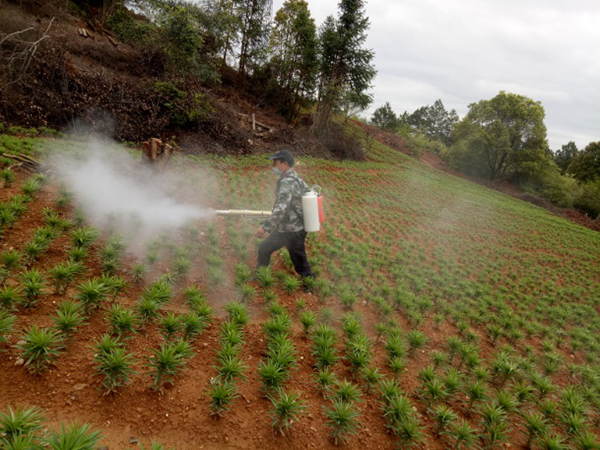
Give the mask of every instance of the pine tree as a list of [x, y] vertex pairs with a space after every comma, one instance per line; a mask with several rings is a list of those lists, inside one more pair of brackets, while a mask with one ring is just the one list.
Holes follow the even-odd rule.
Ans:
[[320, 36], [321, 63], [320, 67], [319, 98], [318, 111], [315, 119], [314, 132], [321, 132], [326, 128], [332, 113], [345, 93], [349, 90], [359, 94], [368, 89], [376, 71], [371, 62], [374, 56], [373, 50], [363, 48], [367, 36], [366, 33], [369, 26], [369, 20], [364, 15], [364, 0], [341, 0], [339, 4], [339, 17], [336, 21], [331, 15], [326, 20], [321, 29]]

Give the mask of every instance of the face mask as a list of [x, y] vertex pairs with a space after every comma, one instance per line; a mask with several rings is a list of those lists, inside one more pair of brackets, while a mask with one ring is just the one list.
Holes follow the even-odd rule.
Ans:
[[276, 167], [272, 167], [273, 172], [277, 175], [279, 176], [283, 173]]

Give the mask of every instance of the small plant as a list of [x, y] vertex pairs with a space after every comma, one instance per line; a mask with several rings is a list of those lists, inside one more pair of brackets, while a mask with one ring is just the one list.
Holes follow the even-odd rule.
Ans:
[[300, 323], [302, 324], [304, 333], [305, 335], [309, 335], [312, 328], [313, 328], [317, 321], [315, 314], [311, 311], [305, 311], [300, 317]]
[[565, 443], [565, 438], [560, 435], [551, 432], [547, 432], [538, 437], [537, 442], [537, 446], [542, 450], [567, 450], [570, 448], [568, 444]]
[[334, 400], [331, 410], [326, 408], [325, 413], [328, 420], [328, 424], [331, 428], [335, 444], [346, 442], [350, 435], [357, 434], [359, 412], [354, 407], [353, 403], [346, 403], [339, 400]]
[[185, 360], [183, 356], [178, 350], [175, 344], [171, 343], [162, 343], [159, 349], [154, 350], [149, 365], [151, 369], [150, 374], [153, 379], [151, 387], [156, 390], [162, 390], [163, 387], [168, 384], [173, 384], [175, 377], [185, 365]]
[[[160, 443], [156, 441], [152, 441], [151, 444], [150, 450], [168, 450]], [[141, 450], [146, 450], [144, 446], [140, 443], [138, 444]]]
[[0, 344], [1, 344], [7, 341], [6, 336], [11, 334], [14, 325], [16, 321], [16, 317], [0, 307]]
[[0, 253], [0, 282], [5, 281], [11, 273], [21, 268], [23, 257], [21, 253], [16, 250], [12, 249], [11, 250], [7, 250]]
[[96, 340], [94, 348], [95, 354], [94, 361], [100, 361], [104, 354], [109, 353], [114, 349], [122, 347], [122, 343], [118, 339], [107, 333]]
[[43, 187], [42, 182], [32, 176], [23, 182], [21, 189], [24, 195], [31, 198]]
[[527, 439], [526, 447], [529, 448], [532, 442], [545, 432], [547, 427], [547, 422], [543, 415], [538, 412], [534, 411], [535, 412], [527, 412], [523, 414], [524, 426]]
[[73, 423], [70, 427], [66, 428], [62, 424], [60, 431], [51, 431], [50, 434], [46, 440], [48, 447], [52, 450], [63, 450], [67, 449], [78, 450], [94, 450], [98, 448], [98, 443], [101, 437], [101, 433], [98, 431], [92, 431], [89, 424], [78, 425], [77, 423]]
[[172, 339], [177, 332], [181, 330], [182, 326], [181, 317], [173, 312], [169, 312], [162, 315], [158, 321], [158, 324], [161, 330], [161, 334], [163, 335], [164, 339], [168, 341]]
[[79, 263], [83, 262], [88, 255], [88, 251], [87, 248], [83, 247], [73, 247], [67, 252], [67, 256], [69, 257], [71, 261], [75, 263]]
[[262, 266], [257, 268], [256, 272], [255, 277], [259, 285], [264, 288], [267, 288], [273, 285], [275, 281], [275, 278], [269, 266]]
[[589, 431], [586, 431], [580, 435], [575, 437], [575, 442], [578, 449], [583, 450], [600, 450], [600, 443], [594, 433]]
[[366, 366], [361, 369], [361, 374], [364, 380], [366, 381], [367, 385], [366, 393], [369, 394], [372, 388], [378, 385], [383, 376], [375, 366]]
[[239, 293], [239, 297], [242, 302], [249, 302], [253, 301], [256, 297], [256, 290], [252, 285], [248, 284], [243, 284], [240, 288]]
[[456, 413], [446, 404], [439, 404], [433, 408], [432, 413], [432, 418], [434, 419], [436, 427], [436, 432], [438, 435], [444, 432], [448, 429], [449, 425], [456, 421], [458, 417]]
[[236, 274], [235, 279], [235, 283], [238, 287], [245, 284], [252, 279], [252, 272], [249, 267], [245, 264], [238, 264], [235, 268], [235, 272]]
[[393, 428], [393, 432], [400, 440], [402, 449], [417, 446], [424, 440], [423, 429], [417, 418], [411, 416], [404, 418], [396, 423]]
[[174, 265], [174, 274], [177, 279], [181, 279], [191, 270], [192, 264], [188, 257], [180, 256], [175, 259], [173, 263]]
[[315, 377], [316, 380], [324, 397], [325, 395], [336, 382], [336, 377], [329, 367], [324, 367], [326, 368], [319, 369]]
[[64, 294], [77, 275], [83, 271], [83, 266], [80, 262], [68, 261], [69, 262], [59, 264], [50, 270], [50, 278], [53, 282], [55, 293], [60, 294]]
[[417, 350], [421, 348], [426, 344], [427, 338], [423, 332], [416, 330], [412, 330], [407, 333], [407, 338], [409, 345], [409, 354], [412, 355]]
[[300, 287], [302, 283], [301, 282], [296, 276], [285, 274], [282, 280], [284, 290], [287, 294], [291, 294], [297, 291]]
[[120, 387], [128, 385], [134, 372], [132, 368], [133, 360], [133, 355], [126, 353], [124, 348], [116, 346], [106, 352], [102, 352], [97, 359], [98, 363], [96, 369], [103, 377], [102, 386], [106, 395], [117, 391]]
[[26, 243], [23, 248], [23, 253], [25, 254], [27, 263], [30, 265], [36, 261], [42, 253], [46, 251], [49, 245], [49, 240], [42, 238], [35, 238], [31, 241]]
[[300, 393], [286, 393], [279, 389], [277, 393], [278, 398], [270, 398], [273, 405], [273, 410], [271, 410], [271, 415], [273, 419], [272, 426], [278, 429], [282, 436], [293, 427], [294, 422], [298, 422], [299, 416], [306, 407], [300, 398]]
[[157, 301], [150, 297], [143, 297], [138, 301], [137, 306], [137, 311], [140, 316], [142, 321], [146, 321], [157, 317], [160, 309], [160, 305]]
[[225, 309], [228, 313], [232, 322], [237, 326], [243, 326], [247, 324], [249, 320], [249, 316], [248, 314], [246, 305], [242, 303], [236, 302], [229, 302], [225, 307]]
[[75, 247], [82, 248], [87, 248], [98, 238], [98, 234], [97, 230], [91, 227], [87, 226], [74, 229], [71, 233], [71, 238], [73, 243]]
[[459, 419], [451, 423], [445, 433], [453, 442], [454, 444], [452, 448], [456, 450], [463, 449], [479, 449], [479, 436], [476, 429], [474, 429], [465, 419]]
[[0, 171], [0, 179], [2, 179], [4, 183], [4, 187], [7, 188], [11, 186], [12, 184], [16, 179], [16, 177], [13, 171], [9, 168], [6, 168]]
[[39, 296], [42, 294], [44, 286], [44, 277], [38, 270], [31, 268], [33, 269], [25, 270], [21, 273], [21, 285], [24, 296], [24, 306], [29, 307], [36, 303], [40, 300]]
[[346, 354], [347, 360], [351, 363], [353, 371], [357, 371], [368, 365], [371, 359], [371, 344], [369, 339], [362, 332], [350, 338], [349, 338], [346, 344], [347, 349]]
[[123, 305], [117, 303], [112, 305], [107, 312], [108, 320], [114, 334], [121, 336], [130, 333], [135, 333], [138, 329], [140, 320], [139, 317], [134, 310], [123, 306]]
[[21, 338], [22, 343], [16, 346], [21, 352], [21, 356], [25, 361], [24, 365], [31, 373], [38, 374], [49, 367], [59, 355], [62, 348], [62, 341], [57, 331], [49, 328], [39, 328], [33, 324], [23, 335]]
[[65, 300], [59, 304], [54, 320], [55, 328], [59, 330], [66, 335], [70, 335], [74, 330], [76, 328], [85, 322], [85, 318], [83, 314], [84, 307], [81, 303], [71, 300]]
[[342, 380], [337, 384], [337, 388], [334, 392], [335, 398], [343, 402], [357, 402], [360, 398], [362, 394], [358, 386], [346, 380]]
[[221, 417], [224, 412], [228, 411], [231, 404], [238, 396], [233, 382], [219, 379], [215, 379], [214, 383], [211, 379], [211, 385], [209, 389], [209, 395], [211, 399], [210, 408], [210, 414], [217, 417]]
[[22, 301], [22, 290], [17, 286], [10, 285], [6, 285], [0, 288], [0, 305], [8, 310], [13, 309], [18, 303]]
[[108, 287], [98, 278], [94, 278], [85, 281], [79, 285], [78, 289], [79, 293], [75, 297], [82, 302], [88, 312], [95, 308], [99, 307], [102, 301], [108, 293]]
[[134, 283], [139, 283], [143, 280], [144, 276], [147, 272], [147, 270], [146, 266], [142, 263], [138, 263], [133, 266], [131, 273]]
[[192, 311], [186, 315], [182, 316], [181, 321], [182, 326], [183, 330], [183, 335], [184, 339], [189, 340], [193, 340], [203, 331], [206, 326], [206, 322], [207, 322], [205, 318]]
[[284, 367], [280, 364], [270, 359], [266, 361], [260, 361], [258, 370], [263, 386], [263, 390], [268, 393], [281, 387], [287, 378], [288, 374]]
[[0, 412], [0, 434], [12, 439], [18, 436], [28, 435], [41, 429], [41, 425], [44, 419], [44, 417], [41, 409], [34, 407], [23, 409], [16, 408], [13, 410], [12, 406], [8, 406], [8, 412]]
[[219, 358], [220, 367], [219, 365], [218, 370], [219, 376], [225, 380], [230, 381], [237, 377], [243, 377], [246, 367], [242, 361], [241, 357], [238, 355], [227, 355]]

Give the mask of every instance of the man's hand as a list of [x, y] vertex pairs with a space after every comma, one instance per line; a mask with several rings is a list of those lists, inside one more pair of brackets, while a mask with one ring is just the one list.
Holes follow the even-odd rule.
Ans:
[[267, 233], [262, 226], [258, 226], [260, 227], [256, 230], [255, 235], [258, 238], [262, 238], [266, 237]]

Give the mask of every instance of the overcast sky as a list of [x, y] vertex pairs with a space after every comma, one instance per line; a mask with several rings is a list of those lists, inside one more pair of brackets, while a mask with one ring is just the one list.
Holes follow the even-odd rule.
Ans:
[[[550, 148], [555, 150], [572, 140], [581, 149], [591, 142], [600, 141], [600, 0], [366, 0], [366, 14], [370, 19], [367, 46], [375, 51], [374, 65], [379, 73], [373, 82], [374, 104], [365, 114], [370, 118], [373, 110], [388, 101], [396, 113], [410, 112], [441, 99], [447, 110], [455, 109], [461, 118], [467, 113], [469, 104], [493, 97], [502, 91], [523, 95], [540, 102], [544, 108]], [[307, 0], [316, 25], [320, 26], [328, 15], [338, 16], [338, 0]], [[284, 0], [273, 0], [274, 13], [282, 6]]]

